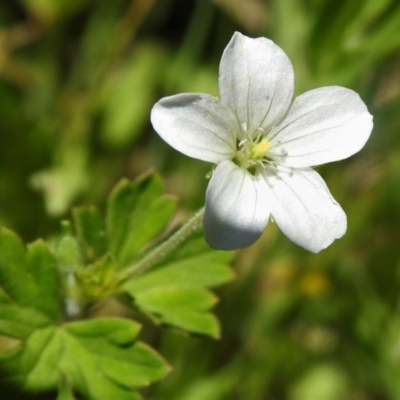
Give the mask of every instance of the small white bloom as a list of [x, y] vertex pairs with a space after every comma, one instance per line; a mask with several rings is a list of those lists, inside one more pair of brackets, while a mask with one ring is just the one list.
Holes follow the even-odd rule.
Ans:
[[161, 99], [153, 108], [151, 118], [154, 128], [164, 140], [177, 150], [191, 157], [217, 164], [206, 193], [206, 204], [204, 224], [205, 238], [213, 248], [228, 250], [248, 246], [258, 239], [264, 230], [271, 215], [282, 231], [295, 243], [313, 252], [318, 252], [346, 233], [346, 215], [330, 193], [322, 178], [310, 167], [346, 158], [360, 150], [368, 139], [373, 125], [371, 116], [362, 100], [354, 91], [338, 86], [324, 87], [306, 92], [292, 100], [294, 81], [292, 64], [284, 52], [271, 41], [265, 38], [252, 39], [236, 32], [222, 55], [219, 78], [220, 100], [208, 94], [181, 94]]

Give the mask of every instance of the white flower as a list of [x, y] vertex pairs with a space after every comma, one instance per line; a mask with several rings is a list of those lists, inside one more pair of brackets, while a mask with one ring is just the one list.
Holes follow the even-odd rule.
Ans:
[[154, 128], [163, 139], [175, 149], [191, 157], [217, 164], [207, 188], [204, 224], [205, 238], [213, 248], [228, 250], [248, 246], [258, 239], [264, 230], [271, 215], [280, 228], [293, 242], [313, 252], [319, 252], [345, 233], [347, 224], [345, 213], [332, 196], [321, 176], [310, 167], [346, 158], [360, 150], [368, 139], [373, 126], [372, 118], [362, 100], [354, 91], [338, 86], [324, 87], [306, 92], [292, 100], [294, 83], [292, 64], [282, 49], [266, 38], [252, 39], [236, 32], [222, 55], [219, 77], [220, 100], [208, 94], [181, 94], [163, 98], [152, 108], [151, 119]]

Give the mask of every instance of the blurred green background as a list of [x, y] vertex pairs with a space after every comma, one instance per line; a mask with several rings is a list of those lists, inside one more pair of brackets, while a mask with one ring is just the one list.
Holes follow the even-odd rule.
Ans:
[[316, 87], [334, 84], [352, 88], [359, 93], [374, 116], [375, 128], [364, 150], [346, 161], [317, 168], [348, 216], [348, 233], [317, 256], [296, 247], [271, 222], [261, 240], [238, 254], [234, 266], [238, 279], [217, 291], [221, 298], [217, 311], [224, 332], [220, 341], [199, 337], [190, 337], [168, 328], [148, 339], [175, 367], [168, 377], [144, 392], [147, 399], [190, 400], [260, 400], [269, 399], [310, 400], [355, 400], [400, 399], [400, 1], [390, 0], [0, 0], [0, 224], [18, 232], [25, 241], [55, 236], [61, 218], [68, 218], [70, 207], [79, 204], [95, 204], [102, 207], [113, 185], [123, 177], [134, 178], [153, 167], [165, 178], [165, 191], [180, 197], [180, 221], [203, 204], [210, 165], [182, 156], [166, 145], [151, 128], [148, 115], [152, 106], [162, 96], [183, 92], [203, 92], [218, 95], [218, 65], [223, 50], [236, 30], [253, 37], [268, 36], [284, 49], [294, 65], [297, 94]]

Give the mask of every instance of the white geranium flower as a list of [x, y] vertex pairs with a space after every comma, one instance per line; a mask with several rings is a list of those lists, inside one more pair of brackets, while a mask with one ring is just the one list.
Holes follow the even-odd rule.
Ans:
[[181, 94], [163, 98], [152, 108], [151, 119], [154, 128], [163, 139], [174, 148], [188, 156], [217, 164], [207, 188], [204, 223], [205, 238], [213, 248], [229, 250], [248, 246], [258, 239], [264, 230], [271, 215], [283, 232], [295, 243], [312, 252], [319, 252], [345, 233], [347, 224], [345, 213], [332, 196], [321, 176], [310, 167], [346, 158], [359, 151], [368, 139], [373, 125], [371, 116], [362, 100], [354, 91], [338, 86], [324, 87], [306, 92], [292, 100], [294, 83], [293, 66], [284, 52], [270, 40], [263, 38], [252, 39], [236, 32], [222, 55], [219, 78], [220, 100], [208, 94]]

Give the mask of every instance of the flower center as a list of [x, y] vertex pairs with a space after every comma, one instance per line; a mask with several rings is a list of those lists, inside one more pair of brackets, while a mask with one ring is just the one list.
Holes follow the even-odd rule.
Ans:
[[264, 138], [258, 143], [252, 143], [250, 147], [249, 146], [250, 153], [253, 159], [258, 160], [262, 160], [262, 159], [267, 151], [268, 150], [270, 149], [271, 145], [271, 143], [265, 138]]
[[254, 174], [258, 168], [264, 168], [265, 163], [269, 162], [270, 160], [267, 156], [267, 152], [272, 146], [270, 142], [264, 137], [258, 137], [254, 139], [250, 138], [248, 139], [244, 139], [237, 143], [237, 150], [235, 156], [233, 160], [237, 165], [248, 170], [250, 173]]

